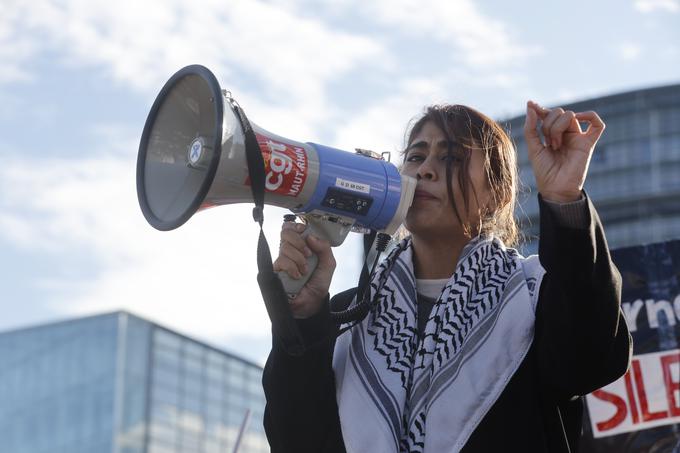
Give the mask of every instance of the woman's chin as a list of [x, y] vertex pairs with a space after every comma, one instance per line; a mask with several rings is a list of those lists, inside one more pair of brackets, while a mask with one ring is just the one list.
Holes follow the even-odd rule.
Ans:
[[429, 215], [425, 212], [410, 211], [403, 224], [412, 236], [419, 236], [423, 238], [450, 237], [464, 234], [460, 225], [457, 221], [446, 221]]
[[420, 216], [415, 216], [411, 218], [407, 217], [407, 218], [404, 224], [406, 228], [412, 235], [419, 236], [429, 235], [436, 234], [441, 234], [442, 230], [441, 226], [435, 221], [431, 218], [423, 218]]

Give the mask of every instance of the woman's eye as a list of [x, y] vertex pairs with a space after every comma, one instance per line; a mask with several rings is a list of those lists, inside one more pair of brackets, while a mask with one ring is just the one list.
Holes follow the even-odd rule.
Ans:
[[443, 155], [440, 159], [441, 161], [448, 162], [457, 163], [455, 162], [459, 162], [462, 160], [460, 158], [454, 155]]
[[407, 157], [406, 161], [409, 162], [420, 162], [424, 161], [423, 156], [416, 154], [412, 154], [408, 156]]

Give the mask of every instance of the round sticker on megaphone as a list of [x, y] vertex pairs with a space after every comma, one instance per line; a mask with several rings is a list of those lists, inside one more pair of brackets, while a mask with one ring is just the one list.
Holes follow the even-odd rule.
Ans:
[[187, 153], [188, 153], [187, 157], [188, 165], [193, 168], [205, 170], [209, 167], [209, 163], [210, 159], [205, 155], [210, 154], [207, 152], [208, 148], [205, 144], [205, 141], [203, 137], [198, 137], [193, 140], [189, 146]]

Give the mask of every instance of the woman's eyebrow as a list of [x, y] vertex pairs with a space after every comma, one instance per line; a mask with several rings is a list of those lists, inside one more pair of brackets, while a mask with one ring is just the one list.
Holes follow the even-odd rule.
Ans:
[[412, 149], [422, 149], [427, 147], [427, 142], [425, 141], [419, 141], [411, 144], [407, 147], [406, 151], [408, 151]]
[[[437, 150], [448, 150], [450, 145], [451, 150], [454, 151], [459, 150], [460, 143], [454, 140], [443, 139], [438, 141], [435, 145]], [[429, 143], [424, 140], [420, 141], [414, 142], [406, 148], [405, 153], [407, 153], [412, 150], [421, 150], [429, 148]]]

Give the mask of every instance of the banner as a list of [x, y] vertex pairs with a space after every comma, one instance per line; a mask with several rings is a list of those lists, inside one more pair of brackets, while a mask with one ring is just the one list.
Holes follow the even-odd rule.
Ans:
[[630, 369], [622, 378], [586, 396], [586, 407], [581, 445], [581, 451], [590, 453], [611, 452], [680, 452], [680, 336], [680, 240], [621, 249], [612, 251], [612, 258], [621, 273], [623, 281], [622, 306], [634, 343], [634, 355]]

